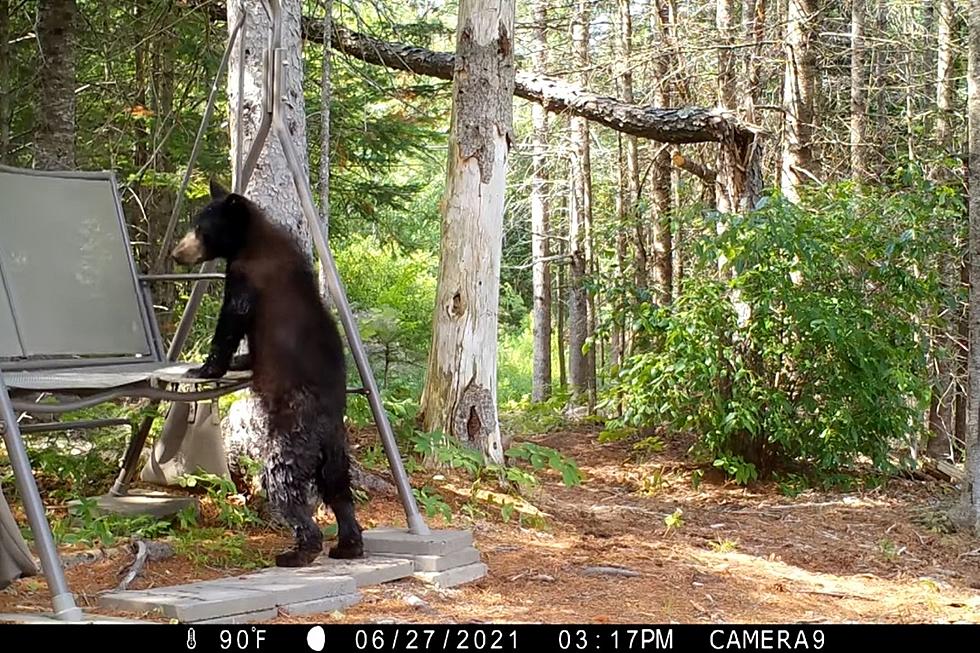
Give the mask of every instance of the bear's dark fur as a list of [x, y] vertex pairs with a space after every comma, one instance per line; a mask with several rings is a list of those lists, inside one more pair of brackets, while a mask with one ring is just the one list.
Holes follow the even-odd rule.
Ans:
[[[346, 407], [346, 375], [342, 341], [335, 322], [322, 302], [311, 264], [295, 240], [285, 229], [269, 220], [255, 204], [241, 195], [227, 192], [212, 180], [210, 203], [196, 215], [192, 229], [171, 253], [174, 259], [186, 266], [221, 257], [227, 261], [223, 301], [209, 354], [203, 366], [189, 372], [194, 377], [219, 378], [231, 369], [252, 369], [252, 390], [261, 403], [267, 422], [263, 481], [270, 505], [294, 530], [295, 547], [276, 556], [277, 566], [305, 566], [322, 552], [323, 536], [310, 514], [308, 490], [315, 484], [324, 503], [330, 507], [338, 522], [338, 544], [328, 552], [334, 558], [360, 557], [363, 551], [361, 529], [355, 517], [344, 418]], [[248, 342], [247, 360], [234, 356], [243, 336]]]

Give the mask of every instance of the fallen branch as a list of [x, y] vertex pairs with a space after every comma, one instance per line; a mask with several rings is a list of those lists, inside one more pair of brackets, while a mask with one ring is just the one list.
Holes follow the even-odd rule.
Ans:
[[[680, 108], [657, 108], [626, 103], [611, 97], [597, 94], [564, 81], [533, 72], [517, 71], [515, 75], [514, 95], [539, 104], [551, 112], [563, 112], [582, 117], [620, 132], [665, 143], [676, 143], [752, 141], [757, 131], [741, 122], [733, 112], [717, 108], [684, 107]], [[421, 47], [384, 41], [334, 23], [329, 40], [331, 48], [369, 64], [452, 81], [456, 62], [454, 53], [432, 51]], [[324, 44], [326, 40], [322, 20], [303, 15], [302, 20], [302, 35], [308, 41]], [[225, 3], [208, 0], [205, 8], [212, 20], [226, 20]]]

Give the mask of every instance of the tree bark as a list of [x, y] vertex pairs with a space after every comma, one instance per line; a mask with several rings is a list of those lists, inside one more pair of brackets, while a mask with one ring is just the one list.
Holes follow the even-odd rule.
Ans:
[[765, 35], [767, 0], [744, 0], [742, 21], [745, 41], [752, 44], [746, 63], [745, 87], [741, 95], [743, 116], [749, 123], [756, 123], [755, 107], [757, 103], [762, 86], [763, 51]]
[[936, 99], [937, 115], [935, 129], [936, 140], [942, 156], [952, 156], [952, 129], [951, 125], [954, 85], [952, 74], [954, 68], [953, 35], [955, 16], [953, 0], [938, 0], [937, 33], [937, 66]]
[[75, 0], [41, 0], [38, 9], [37, 37], [40, 49], [39, 83], [35, 114], [36, 122], [34, 133], [34, 164], [36, 168], [50, 170], [75, 168], [75, 97], [76, 75], [75, 68], [76, 20], [77, 10]]
[[867, 179], [868, 167], [866, 145], [867, 99], [865, 57], [865, 30], [866, 0], [851, 0], [852, 7], [851, 32], [851, 78], [850, 101], [850, 158], [851, 178], [856, 183], [862, 183]]
[[[631, 274], [638, 290], [646, 289], [647, 283], [647, 253], [646, 222], [639, 207], [640, 191], [640, 180], [637, 137], [630, 135], [619, 134], [619, 191], [616, 196], [619, 227], [617, 231], [617, 265], [620, 278], [624, 280]], [[618, 60], [616, 79], [620, 99], [627, 103], [634, 103], [632, 64], [632, 21], [629, 0], [617, 0], [616, 56]], [[612, 359], [614, 367], [621, 365], [627, 354], [627, 335], [623, 318], [616, 318], [612, 334]], [[630, 265], [629, 240], [633, 241], [634, 263]], [[618, 305], [620, 312], [626, 306]]]
[[10, 5], [9, 0], [0, 0], [0, 164], [8, 163], [8, 154], [10, 150], [11, 123], [10, 100], [10, 93], [12, 89], [12, 84], [9, 40], [10, 30]]
[[734, 52], [735, 0], [716, 0], [716, 27], [718, 34], [718, 46], [717, 55], [718, 77], [716, 86], [719, 105], [730, 110], [737, 107], [737, 89]]
[[[332, 92], [331, 69], [331, 47], [322, 48], [320, 131], [320, 150], [319, 173], [320, 218], [328, 235], [330, 220], [330, 201], [331, 115]], [[323, 27], [324, 33], [329, 33], [332, 28], [332, 14], [333, 0], [325, 0]], [[330, 303], [330, 299], [325, 272], [321, 270], [320, 279], [320, 292], [326, 302]]]
[[[548, 162], [548, 117], [544, 108], [536, 103], [532, 108], [532, 170], [531, 193], [532, 283], [533, 300], [532, 317], [532, 402], [542, 402], [550, 398], [552, 381], [551, 338], [552, 305], [549, 233]], [[545, 70], [547, 66], [547, 0], [536, 0], [533, 10], [534, 14], [533, 46], [532, 63], [537, 70]]]
[[[970, 343], [968, 371], [969, 379], [966, 443], [966, 474], [962, 484], [961, 500], [953, 515], [956, 523], [980, 536], [980, 284], [973, 283], [969, 291]], [[980, 0], [970, 0], [968, 19], [969, 30], [968, 60], [969, 184], [969, 220], [970, 278], [975, 281], [980, 278]]]
[[[569, 317], [569, 376], [573, 402], [582, 405], [583, 399], [591, 411], [594, 370], [594, 350], [586, 347], [591, 328], [592, 315], [586, 285], [590, 261], [590, 233], [592, 217], [591, 162], [588, 121], [581, 116], [572, 115], [569, 122], [572, 157], [570, 167], [572, 199], [569, 215], [569, 245], [571, 250]], [[589, 5], [587, 0], [578, 0], [571, 27], [574, 62], [584, 81], [588, 60]]]
[[[938, 325], [932, 338], [931, 357], [935, 362], [935, 376], [929, 414], [929, 428], [932, 436], [928, 443], [927, 450], [932, 457], [949, 458], [952, 450], [951, 443], [956, 426], [955, 410], [957, 387], [953, 376], [955, 364], [957, 342], [953, 332], [955, 321], [936, 315]], [[937, 113], [934, 132], [941, 159], [931, 166], [930, 177], [938, 183], [943, 183], [948, 176], [947, 167], [943, 158], [951, 154], [952, 138], [950, 125], [953, 87], [952, 72], [953, 61], [952, 42], [952, 29], [955, 18], [952, 0], [938, 0], [936, 52], [936, 85], [935, 92]], [[952, 257], [945, 253], [940, 253], [941, 281], [953, 287], [959, 282], [959, 274]], [[955, 238], [956, 224], [940, 225], [949, 238]]]
[[[672, 255], [673, 243], [671, 222], [673, 210], [671, 188], [672, 165], [670, 150], [653, 143], [654, 150], [651, 174], [651, 195], [654, 214], [652, 218], [653, 264], [653, 284], [659, 305], [667, 305], [671, 301], [673, 285], [673, 264]], [[672, 95], [668, 79], [671, 68], [678, 68], [674, 58], [662, 53], [654, 59], [655, 78], [653, 88], [653, 102], [656, 107], [667, 107], [671, 105]], [[654, 7], [654, 33], [658, 33], [664, 52], [670, 52], [675, 43], [673, 31], [674, 26], [671, 5], [665, 0], [659, 0]]]
[[427, 431], [439, 431], [480, 448], [491, 462], [504, 462], [496, 399], [498, 300], [506, 174], [512, 127], [514, 0], [460, 0], [447, 177], [443, 206], [441, 250], [433, 331], [426, 381], [421, 402], [422, 424]]
[[799, 188], [812, 176], [817, 176], [812, 155], [812, 136], [815, 65], [815, 53], [811, 46], [812, 26], [815, 0], [788, 0], [785, 43], [785, 63], [783, 96], [785, 123], [784, 127], [781, 181], [782, 192], [791, 201], [799, 201]]
[[[247, 14], [245, 36], [245, 60], [241, 61], [238, 47], [233, 48], [229, 63], [227, 77], [229, 120], [231, 139], [231, 161], [235, 161], [238, 155], [235, 135], [238, 120], [236, 111], [239, 93], [243, 98], [243, 160], [254, 139], [262, 117], [262, 59], [267, 45], [270, 23], [260, 0], [244, 0], [244, 7]], [[277, 137], [270, 132], [245, 192], [273, 219], [284, 225], [312, 256], [311, 239], [301, 209], [298, 194]], [[296, 0], [285, 0], [282, 4], [282, 43], [285, 54], [282, 86], [285, 121], [298, 151], [307, 153], [306, 117], [303, 90], [303, 73], [300, 2]], [[231, 25], [237, 21], [242, 1], [229, 0], [227, 10]], [[244, 90], [238, 87], [239, 69], [245, 67]], [[304, 155], [303, 162], [306, 174], [309, 167]]]
[[[238, 126], [237, 107], [240, 93], [243, 101], [242, 130], [243, 162], [256, 136], [263, 112], [262, 97], [263, 56], [267, 47], [270, 23], [260, 0], [228, 0], [227, 7], [229, 25], [236, 24], [241, 6], [246, 12], [244, 61], [237, 46], [233, 48], [228, 67], [227, 79], [232, 171], [238, 156], [235, 134]], [[282, 225], [296, 237], [308, 255], [312, 256], [311, 238], [301, 210], [299, 197], [277, 136], [270, 131], [244, 193], [264, 210], [270, 218]], [[287, 124], [297, 150], [301, 154], [306, 175], [308, 174], [305, 106], [303, 91], [302, 45], [300, 26], [301, 3], [297, 0], [285, 0], [282, 4], [282, 46], [286, 54], [282, 80], [283, 106]], [[236, 452], [249, 451], [259, 446], [265, 434], [265, 415], [257, 399], [250, 392], [230, 409], [224, 436], [232, 470], [239, 468]], [[239, 70], [244, 67], [244, 88], [239, 88]]]

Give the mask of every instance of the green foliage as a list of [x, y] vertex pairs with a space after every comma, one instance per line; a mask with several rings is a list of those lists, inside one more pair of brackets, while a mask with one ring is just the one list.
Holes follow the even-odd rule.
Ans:
[[150, 539], [169, 534], [173, 531], [172, 523], [149, 515], [123, 516], [99, 512], [96, 499], [85, 498], [70, 507], [68, 516], [54, 521], [52, 525], [52, 532], [57, 543], [72, 545], [83, 544], [91, 546], [110, 547], [115, 545], [118, 541], [133, 538]]
[[233, 532], [217, 527], [209, 527], [179, 533], [174, 539], [174, 548], [176, 553], [187, 558], [195, 565], [213, 568], [226, 568], [248, 570], [268, 567], [272, 562], [262, 550], [250, 545], [248, 538], [245, 534]]
[[534, 470], [550, 469], [559, 473], [564, 484], [569, 487], [576, 486], [582, 483], [582, 477], [577, 465], [574, 461], [555, 449], [528, 442], [522, 442], [510, 447], [504, 454], [509, 458], [528, 461]]
[[[881, 470], [890, 469], [889, 452], [921, 435], [921, 414], [928, 395], [923, 319], [937, 303], [947, 302], [931, 260], [949, 244], [930, 225], [961, 221], [963, 208], [955, 192], [921, 183], [912, 192], [885, 189], [853, 195], [847, 187], [829, 187], [795, 206], [777, 197], [767, 198], [756, 211], [743, 216], [724, 216], [725, 232], [717, 236], [715, 215], [705, 220], [701, 237], [691, 245], [697, 261], [688, 274], [683, 292], [669, 308], [643, 307], [633, 318], [647, 349], [627, 359], [601, 405], [611, 411], [622, 404], [622, 416], [609, 421], [610, 430], [666, 423], [675, 430], [692, 432], [698, 436], [694, 451], [742, 484], [787, 465], [831, 475], [868, 459]], [[718, 276], [718, 260], [725, 261], [725, 275]]]
[[672, 514], [666, 516], [664, 520], [666, 527], [666, 532], [670, 532], [672, 530], [676, 530], [682, 527], [684, 522], [683, 517], [683, 512], [680, 508], [676, 508]]
[[413, 488], [413, 493], [422, 510], [430, 517], [441, 516], [448, 522], [452, 522], [453, 516], [452, 509], [445, 501], [439, 492], [428, 487], [423, 488]]
[[253, 509], [241, 502], [236, 502], [231, 499], [237, 495], [237, 489], [232, 481], [212, 473], [204, 472], [196, 474], [186, 474], [178, 477], [177, 483], [180, 487], [191, 488], [203, 488], [210, 504], [217, 510], [216, 520], [223, 526], [230, 529], [239, 529], [249, 526], [261, 525], [264, 523], [260, 516]]

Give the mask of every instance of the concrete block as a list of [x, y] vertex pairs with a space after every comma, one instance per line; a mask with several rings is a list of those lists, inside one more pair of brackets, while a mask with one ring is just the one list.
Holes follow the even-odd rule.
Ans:
[[322, 582], [337, 578], [350, 578], [354, 584], [354, 589], [410, 577], [415, 570], [411, 560], [399, 558], [366, 557], [360, 559], [336, 560], [324, 556], [308, 567], [286, 569], [272, 568], [258, 572], [254, 576], [274, 578], [285, 578], [310, 582]]
[[294, 603], [282, 607], [281, 612], [287, 615], [293, 616], [332, 612], [352, 606], [359, 602], [361, 597], [359, 593], [354, 593], [309, 601]]
[[471, 532], [462, 530], [435, 530], [426, 535], [414, 535], [407, 529], [384, 528], [368, 530], [363, 533], [364, 551], [369, 554], [445, 555], [465, 548], [472, 545], [473, 541]]
[[234, 591], [253, 591], [267, 594], [275, 598], [275, 605], [279, 606], [287, 604], [324, 598], [348, 593], [356, 587], [352, 577], [338, 575], [323, 579], [314, 579], [300, 576], [248, 574], [248, 575], [195, 584], [195, 587], [228, 588]]
[[0, 615], [0, 624], [56, 625], [96, 624], [100, 625], [117, 624], [152, 624], [157, 622], [120, 617], [84, 613], [81, 621], [67, 621], [56, 618], [52, 613], [5, 613]]
[[451, 569], [439, 572], [417, 572], [413, 575], [424, 582], [445, 588], [457, 586], [477, 580], [485, 576], [487, 571], [487, 565], [481, 562]]
[[189, 621], [184, 623], [196, 625], [223, 624], [234, 625], [274, 619], [279, 616], [279, 608], [271, 608], [258, 611], [246, 613], [229, 615], [195, 621]]
[[322, 564], [325, 569], [352, 577], [358, 588], [375, 585], [411, 577], [415, 570], [412, 560], [392, 558], [386, 559], [379, 556], [359, 559], [338, 560], [326, 558]]
[[481, 557], [479, 551], [471, 546], [457, 551], [443, 555], [418, 555], [407, 558], [413, 561], [415, 571], [420, 572], [439, 572], [458, 567], [470, 565], [481, 561]]
[[[197, 499], [193, 497], [172, 495], [157, 491], [131, 490], [127, 495], [121, 496], [105, 495], [94, 497], [97, 501], [96, 508], [100, 513], [128, 516], [149, 515], [159, 518], [164, 518], [174, 515], [189, 506], [193, 507], [197, 512], [199, 505]], [[72, 507], [80, 505], [79, 501], [75, 500], [68, 503]]]
[[196, 621], [276, 608], [278, 596], [242, 588], [212, 586], [207, 583], [200, 583], [168, 588], [160, 588], [144, 591], [127, 591], [106, 593], [100, 597], [99, 603], [102, 607], [124, 611], [154, 613], [183, 622]]

